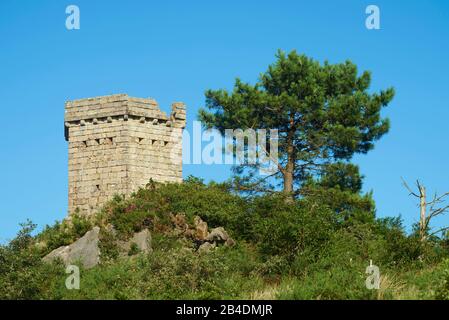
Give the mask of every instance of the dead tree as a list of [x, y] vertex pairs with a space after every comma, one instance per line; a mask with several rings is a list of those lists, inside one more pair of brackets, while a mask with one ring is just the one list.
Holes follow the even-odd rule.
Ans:
[[414, 192], [402, 178], [404, 187], [409, 191], [411, 195], [419, 199], [420, 216], [419, 225], [419, 235], [421, 242], [425, 242], [428, 237], [432, 236], [444, 231], [449, 230], [449, 227], [441, 228], [433, 232], [430, 232], [430, 223], [433, 218], [440, 216], [444, 214], [449, 211], [449, 205], [443, 205], [446, 199], [449, 195], [449, 192], [439, 195], [435, 193], [431, 201], [427, 202], [426, 193], [426, 189], [417, 179], [416, 184], [418, 192]]

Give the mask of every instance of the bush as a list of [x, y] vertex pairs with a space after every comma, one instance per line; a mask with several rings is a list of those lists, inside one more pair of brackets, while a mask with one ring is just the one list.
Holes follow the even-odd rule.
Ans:
[[53, 226], [46, 226], [42, 232], [36, 237], [36, 240], [41, 243], [44, 251], [43, 254], [46, 254], [59, 247], [67, 245], [72, 243], [81, 237], [87, 232], [92, 229], [93, 225], [89, 218], [76, 214], [70, 215], [70, 220], [65, 220], [61, 222], [56, 221]]
[[278, 297], [280, 299], [309, 300], [333, 300], [374, 299], [376, 294], [375, 292], [367, 289], [365, 285], [365, 277], [363, 265], [354, 264], [344, 267], [338, 264], [335, 264], [325, 271], [311, 273], [300, 280], [295, 280], [289, 283], [286, 290], [281, 291]]
[[33, 245], [33, 238], [31, 234], [36, 226], [30, 222], [26, 222], [22, 227], [17, 236], [6, 246], [0, 246], [0, 300], [5, 299], [39, 299], [52, 297], [55, 278], [64, 273], [64, 269], [58, 264], [45, 265], [41, 260], [41, 254]]
[[210, 227], [222, 226], [234, 236], [239, 237], [244, 237], [246, 227], [249, 222], [247, 215], [246, 202], [241, 198], [230, 193], [226, 185], [213, 183], [206, 185], [198, 179], [189, 178], [182, 184], [175, 183], [167, 184], [151, 183], [145, 188], [141, 188], [127, 200], [117, 197], [107, 205], [100, 215], [104, 223], [111, 223], [121, 236], [129, 236], [133, 233], [141, 230], [145, 227], [160, 228], [171, 223], [169, 219], [170, 214], [184, 213], [191, 224], [195, 216], [199, 216], [208, 223]]
[[252, 253], [243, 245], [232, 249], [221, 247], [208, 254], [200, 254], [185, 248], [178, 248], [166, 250], [155, 249], [153, 253], [148, 255], [141, 254], [131, 259], [119, 260], [115, 263], [103, 265], [83, 272], [83, 279], [80, 290], [67, 291], [61, 285], [57, 291], [66, 299], [235, 299], [248, 297], [254, 291], [262, 287], [263, 283], [257, 275], [249, 271], [248, 266], [252, 260]]
[[253, 240], [258, 242], [262, 254], [266, 256], [279, 255], [285, 255], [291, 258], [302, 252], [318, 253], [324, 244], [325, 245], [332, 233], [337, 227], [336, 221], [332, 213], [329, 209], [318, 204], [309, 202], [305, 200], [291, 203], [282, 196], [277, 195], [257, 198], [254, 202], [252, 210], [256, 213], [251, 217], [254, 224], [253, 231]]
[[422, 245], [417, 237], [406, 236], [401, 218], [397, 217], [398, 218], [386, 218], [378, 219], [373, 227], [374, 231], [377, 235], [385, 240], [384, 247], [385, 245], [385, 254], [382, 262], [386, 265], [391, 267], [396, 266], [403, 267], [417, 261], [422, 254]]
[[369, 264], [371, 258], [376, 264], [382, 254], [378, 250], [380, 245], [366, 226], [360, 225], [351, 230], [343, 229], [339, 229], [332, 234], [329, 240], [320, 252], [318, 257], [313, 261], [307, 260], [308, 256], [297, 255], [293, 265], [295, 272], [300, 277], [291, 284], [291, 289], [280, 295], [281, 299], [374, 299], [376, 294], [365, 287], [365, 280], [367, 276], [365, 273], [366, 268]]
[[443, 272], [441, 279], [441, 282], [438, 287], [435, 295], [436, 299], [441, 300], [449, 300], [449, 259], [447, 259], [443, 262], [442, 266]]
[[[182, 184], [163, 184], [151, 183], [128, 198], [116, 196], [95, 217], [89, 218], [73, 215], [69, 221], [59, 222], [33, 237], [34, 224], [28, 222], [8, 245], [0, 246], [0, 299], [245, 299], [259, 297], [290, 299], [344, 299], [427, 298], [448, 299], [449, 260], [441, 261], [448, 256], [448, 240], [432, 237], [424, 246], [415, 236], [406, 234], [400, 218], [375, 219], [368, 197], [363, 201], [355, 195], [351, 201], [343, 199], [351, 192], [350, 187], [359, 188], [356, 174], [354, 180], [341, 181], [344, 191], [326, 187], [327, 195], [334, 195], [325, 202], [317, 194], [293, 201], [280, 193], [244, 198], [233, 193], [227, 184], [204, 184], [202, 180], [190, 177]], [[62, 263], [43, 264], [41, 257], [59, 246], [72, 243], [91, 229], [93, 225], [101, 226], [100, 240], [101, 264], [89, 270], [82, 270], [81, 290], [66, 290], [65, 285], [66, 276]], [[207, 253], [196, 252], [197, 243], [173, 231], [171, 215], [184, 213], [189, 223], [198, 215], [212, 227], [223, 226], [237, 242], [233, 247], [219, 246]], [[139, 252], [134, 244], [130, 249], [129, 256], [119, 254], [116, 241], [125, 239], [144, 228], [151, 228], [153, 251], [149, 254]], [[366, 268], [371, 261], [380, 268], [382, 280], [380, 291], [371, 291], [365, 288]], [[335, 181], [328, 177], [324, 182], [334, 185]], [[333, 196], [337, 201], [331, 205]]]

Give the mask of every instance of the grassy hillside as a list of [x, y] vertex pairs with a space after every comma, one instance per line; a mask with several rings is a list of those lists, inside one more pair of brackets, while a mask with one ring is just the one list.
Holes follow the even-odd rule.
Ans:
[[[24, 224], [16, 238], [7, 245], [0, 247], [0, 299], [449, 299], [449, 243], [447, 239], [432, 238], [425, 244], [420, 243], [415, 234], [406, 235], [399, 218], [378, 219], [369, 196], [349, 195], [336, 189], [314, 192], [292, 203], [279, 194], [243, 198], [232, 193], [226, 184], [203, 184], [200, 179], [190, 178], [182, 184], [150, 184], [127, 199], [117, 196], [94, 217], [89, 220], [75, 216], [71, 222], [56, 223], [35, 236], [31, 236], [34, 226], [30, 223]], [[66, 272], [61, 262], [43, 263], [40, 258], [55, 248], [72, 243], [95, 225], [101, 228], [101, 264], [89, 270], [81, 270], [81, 290], [67, 290], [65, 286]], [[237, 243], [232, 247], [220, 246], [210, 252], [204, 253], [197, 252], [198, 243], [176, 231], [171, 216], [184, 213], [188, 223], [192, 223], [195, 216], [199, 216], [212, 227], [223, 226]], [[125, 239], [144, 228], [150, 228], [152, 235], [153, 253], [121, 257], [114, 244], [116, 239]], [[371, 260], [380, 268], [381, 282], [379, 290], [368, 290], [365, 285], [365, 271]], [[110, 233], [111, 226], [118, 232]]]

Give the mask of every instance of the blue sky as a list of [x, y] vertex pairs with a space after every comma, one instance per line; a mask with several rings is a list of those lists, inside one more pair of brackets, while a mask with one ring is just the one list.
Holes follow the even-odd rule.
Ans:
[[[365, 177], [365, 191], [373, 190], [379, 216], [403, 216], [407, 227], [417, 220], [418, 212], [414, 202], [401, 185], [401, 176], [410, 181], [420, 178], [431, 192], [449, 191], [448, 148], [449, 126], [449, 1], [358, 1], [354, 0], [336, 1], [111, 1], [90, 0], [56, 1], [25, 1], [1, 0], [0, 5], [0, 101], [1, 107], [0, 150], [0, 242], [12, 238], [18, 229], [18, 223], [30, 218], [40, 226], [65, 218], [67, 207], [67, 146], [63, 134], [64, 101], [73, 99], [118, 93], [141, 97], [154, 97], [167, 112], [172, 101], [184, 101], [188, 107], [189, 130], [199, 107], [204, 106], [204, 91], [209, 88], [232, 88], [235, 76], [253, 83], [273, 60], [277, 49], [296, 50], [321, 61], [340, 62], [350, 58], [362, 70], [370, 70], [373, 74], [372, 90], [395, 86], [397, 95], [383, 114], [391, 119], [391, 130], [368, 155], [354, 157]], [[184, 176], [191, 174], [207, 179], [223, 180], [229, 176], [229, 166], [184, 165]], [[65, 27], [65, 8], [72, 3], [80, 7], [82, 29], [69, 31]], [[366, 30], [365, 25], [365, 9], [370, 3], [380, 7], [381, 30]], [[439, 220], [437, 225], [449, 225], [448, 217]]]

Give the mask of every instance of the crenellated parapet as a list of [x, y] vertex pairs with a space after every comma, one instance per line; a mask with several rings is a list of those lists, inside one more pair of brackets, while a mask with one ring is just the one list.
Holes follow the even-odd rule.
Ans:
[[[130, 119], [139, 121], [142, 123], [149, 123], [156, 125], [174, 126], [180, 128], [184, 128], [186, 120], [186, 111], [185, 104], [181, 102], [176, 102], [172, 104], [172, 111], [169, 118], [165, 112], [160, 110], [157, 102], [151, 98], [139, 98], [131, 97], [126, 94], [115, 94], [117, 95], [104, 96], [67, 101], [65, 105], [65, 128], [73, 126], [84, 126], [88, 124], [111, 123], [116, 120], [121, 120], [126, 121]], [[69, 140], [67, 128], [65, 131], [65, 139]]]

